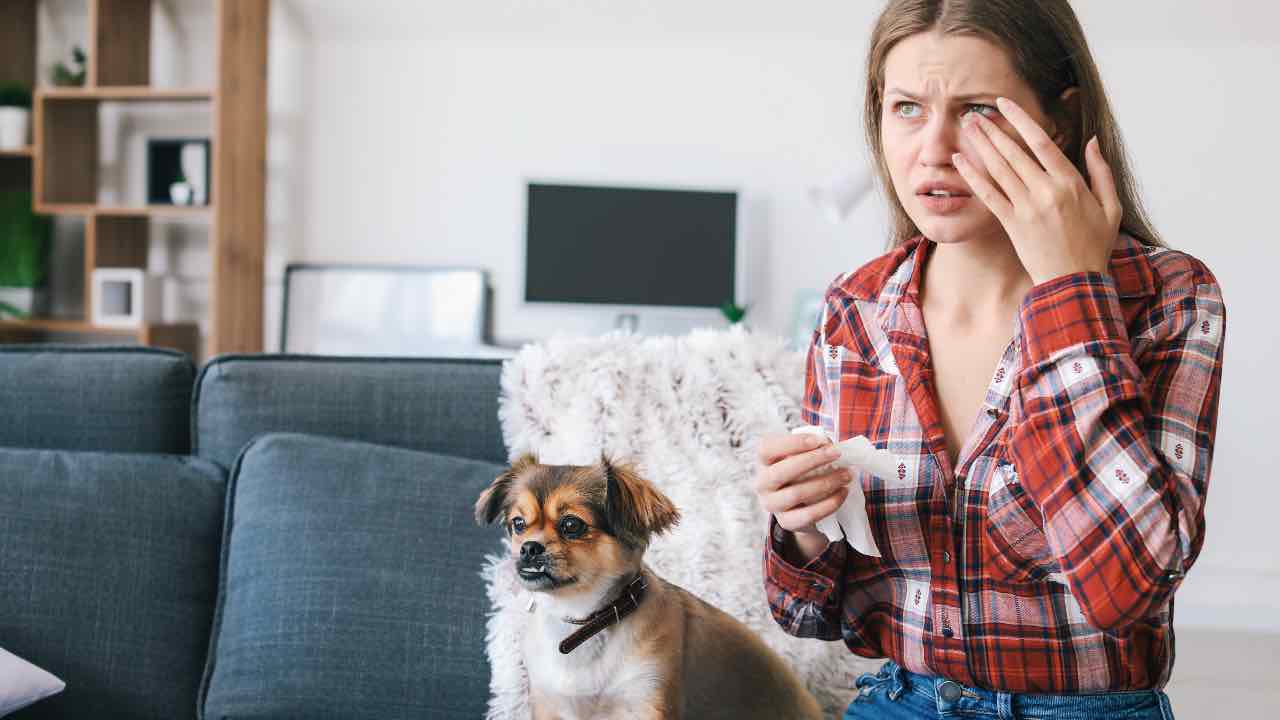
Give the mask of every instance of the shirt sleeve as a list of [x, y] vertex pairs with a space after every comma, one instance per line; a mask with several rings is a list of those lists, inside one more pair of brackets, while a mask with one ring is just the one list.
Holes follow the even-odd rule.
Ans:
[[[841, 639], [841, 600], [843, 596], [843, 570], [845, 566], [847, 546], [843, 540], [829, 544], [825, 550], [802, 567], [791, 564], [783, 556], [784, 543], [789, 532], [778, 525], [776, 519], [770, 516], [768, 536], [764, 545], [764, 586], [772, 614], [780, 626], [788, 633], [800, 637], [812, 637], [828, 640]], [[806, 424], [830, 427], [831, 412], [824, 412], [822, 388], [825, 376], [823, 357], [825, 338], [824, 328], [830, 309], [828, 305], [819, 329], [815, 330], [807, 355], [804, 390], [801, 406], [802, 419]]]
[[1097, 628], [1117, 632], [1160, 609], [1171, 597], [1202, 547], [1205, 503], [1216, 427], [1226, 313], [1217, 281], [1205, 266], [1188, 255], [1186, 267], [1164, 281], [1154, 303], [1134, 324], [1131, 339], [1112, 278], [1096, 271], [1064, 275], [1031, 288], [1020, 307], [1024, 360], [1015, 387], [1023, 418], [1010, 434], [1010, 451], [1020, 482], [1042, 512], [1046, 536], [1085, 618]]

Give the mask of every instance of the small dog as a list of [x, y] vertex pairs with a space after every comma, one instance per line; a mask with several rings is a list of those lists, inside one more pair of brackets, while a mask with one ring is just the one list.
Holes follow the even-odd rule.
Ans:
[[603, 718], [769, 719], [822, 718], [820, 706], [786, 664], [745, 625], [693, 595], [655, 575], [642, 559], [651, 537], [677, 524], [680, 515], [670, 500], [630, 468], [604, 458], [595, 466], [543, 465], [526, 453], [481, 493], [474, 510], [481, 525], [501, 520], [508, 533], [519, 582], [537, 596], [522, 650], [530, 684], [530, 700], [534, 720], [597, 720]]

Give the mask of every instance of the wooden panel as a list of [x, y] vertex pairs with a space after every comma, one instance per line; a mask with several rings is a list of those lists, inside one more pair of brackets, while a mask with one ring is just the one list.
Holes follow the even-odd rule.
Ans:
[[141, 344], [154, 347], [174, 349], [188, 354], [196, 365], [203, 363], [200, 351], [200, 334], [198, 324], [157, 324], [155, 325], [145, 325], [139, 330], [138, 339]]
[[94, 216], [90, 221], [95, 227], [92, 244], [86, 247], [86, 255], [92, 255], [93, 268], [112, 267], [127, 267], [147, 269], [149, 242], [149, 223], [146, 218], [136, 217], [116, 217]]
[[218, 80], [214, 103], [214, 122], [212, 194], [215, 209], [211, 232], [212, 292], [208, 355], [234, 352], [261, 352], [263, 347], [263, 320], [266, 150], [267, 42], [270, 3], [265, 0], [218, 0], [217, 5], [217, 56]]
[[34, 122], [36, 155], [35, 173], [36, 205], [59, 203], [91, 204], [96, 203], [98, 155], [98, 103], [94, 101], [51, 100], [38, 93], [35, 104]]
[[87, 84], [91, 87], [124, 85], [145, 86], [150, 84], [151, 0], [90, 0], [90, 61]]
[[144, 86], [124, 85], [104, 88], [85, 87], [45, 87], [41, 89], [42, 94], [51, 99], [68, 100], [158, 101], [167, 101], [178, 102], [187, 101], [198, 102], [211, 101], [214, 93], [208, 88], [153, 88]]
[[18, 82], [30, 87], [34, 87], [36, 78], [36, 0], [0, 0], [0, 83]]

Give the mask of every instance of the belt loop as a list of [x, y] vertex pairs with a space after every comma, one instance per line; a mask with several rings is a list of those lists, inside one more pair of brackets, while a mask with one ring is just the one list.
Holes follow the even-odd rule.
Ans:
[[891, 678], [892, 684], [888, 693], [889, 700], [896, 702], [898, 698], [902, 695], [907, 683], [906, 672], [901, 665], [895, 664]]
[[996, 702], [997, 716], [999, 720], [1016, 720], [1012, 705], [1013, 694], [1006, 692], [996, 692]]

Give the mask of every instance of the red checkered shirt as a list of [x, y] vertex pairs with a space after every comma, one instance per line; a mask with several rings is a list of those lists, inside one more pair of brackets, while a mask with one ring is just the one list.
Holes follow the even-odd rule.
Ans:
[[841, 539], [800, 568], [781, 555], [786, 532], [772, 519], [764, 560], [765, 589], [775, 620], [792, 635], [842, 641], [858, 656], [890, 658], [909, 670], [1005, 692], [1068, 693], [1163, 688], [1173, 665], [1173, 594], [1202, 547], [1205, 503], [1217, 416], [1225, 316], [1219, 285], [1205, 264], [1181, 251], [1145, 247], [1121, 233], [1107, 273], [1070, 273], [1032, 287], [1022, 302], [1015, 327], [953, 469], [945, 447], [919, 299], [921, 269], [934, 243], [917, 238], [834, 280], [808, 353], [802, 419], [843, 439], [862, 434], [899, 458], [896, 477], [882, 478], [854, 471], [863, 487], [871, 530], [882, 557], [863, 556]]

